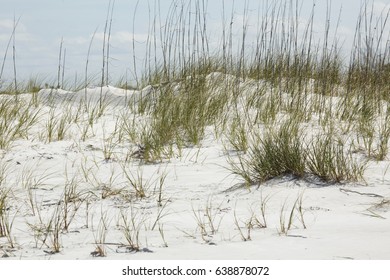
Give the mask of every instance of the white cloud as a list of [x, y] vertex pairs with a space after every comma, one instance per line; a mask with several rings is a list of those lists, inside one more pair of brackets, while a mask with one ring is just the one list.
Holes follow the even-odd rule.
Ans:
[[390, 3], [387, 3], [387, 4], [381, 1], [375, 1], [373, 4], [373, 10], [374, 14], [378, 16], [382, 15], [386, 15], [390, 10]]
[[[15, 23], [14, 20], [8, 19], [2, 19], [4, 20], [0, 20], [0, 42], [8, 42], [12, 34], [15, 27]], [[15, 31], [15, 37], [17, 42], [29, 42], [35, 39], [33, 34], [28, 32], [26, 26], [20, 22], [18, 22]]]
[[[75, 36], [77, 37], [69, 37], [63, 38], [64, 43], [67, 45], [78, 45], [76, 46], [84, 45], [88, 44], [90, 42], [91, 38], [87, 37], [79, 36]], [[60, 43], [60, 39], [57, 43], [59, 44]]]
[[14, 19], [1, 19], [0, 22], [0, 31], [1, 33], [5, 32], [12, 33], [16, 23], [16, 31], [24, 33], [27, 32], [27, 28], [26, 27], [23, 23], [17, 21], [19, 20], [17, 18], [15, 23]]
[[4, 20], [0, 20], [0, 31], [12, 31], [12, 30], [14, 26], [14, 22], [11, 20], [6, 19]]
[[[148, 39], [148, 34], [144, 33], [137, 33], [133, 34], [132, 32], [124, 31], [116, 31], [118, 32], [113, 32], [110, 36], [110, 42], [113, 44], [118, 44], [132, 43], [134, 39], [137, 43], [143, 43], [147, 41]], [[98, 41], [103, 41], [105, 36], [106, 36], [106, 41], [108, 38], [108, 34], [105, 35], [103, 32], [100, 32], [95, 34], [95, 39], [100, 40]]]
[[14, 23], [12, 20], [4, 19], [2, 20], [0, 20], [0, 42], [4, 43], [8, 42], [14, 28]]
[[135, 33], [135, 34], [125, 31], [121, 31], [116, 33], [114, 38], [119, 42], [125, 43], [129, 43], [133, 41], [133, 39], [138, 42], [145, 42], [148, 40], [148, 37], [149, 35], [145, 33]]

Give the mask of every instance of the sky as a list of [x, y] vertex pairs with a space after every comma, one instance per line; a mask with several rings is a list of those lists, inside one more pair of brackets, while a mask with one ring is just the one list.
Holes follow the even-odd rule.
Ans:
[[[60, 47], [62, 41], [62, 53], [65, 57], [64, 69], [67, 77], [81, 80], [85, 72], [87, 57], [88, 61], [89, 73], [98, 75], [102, 67], [102, 50], [104, 31], [109, 5], [113, 1], [105, 0], [0, 0], [0, 65], [5, 64], [1, 80], [11, 79], [14, 75], [12, 53], [12, 46], [15, 46], [17, 78], [24, 81], [31, 77], [56, 78], [58, 70]], [[145, 46], [151, 21], [158, 15], [164, 17], [174, 1], [170, 0], [116, 0], [113, 7], [113, 11], [110, 44], [110, 73], [113, 79], [126, 75], [131, 76], [134, 71], [133, 56], [142, 63], [142, 57], [145, 53]], [[257, 16], [267, 2], [271, 3], [277, 1], [267, 0], [234, 0], [205, 0], [207, 4], [207, 18], [208, 30], [211, 39], [219, 36], [223, 17], [222, 8], [222, 1], [225, 5], [225, 17], [230, 17], [232, 10], [234, 17], [233, 24], [237, 30], [241, 28], [245, 9], [248, 15], [248, 26], [252, 27], [257, 24]], [[338, 28], [339, 36], [345, 45], [351, 44], [361, 6], [361, 0], [316, 0], [314, 23], [314, 32], [323, 33], [327, 3], [331, 1], [331, 21], [334, 27], [340, 14], [340, 23]], [[390, 9], [390, 0], [369, 1], [376, 16]], [[300, 0], [300, 17], [303, 22], [308, 19], [313, 5], [313, 0]], [[8, 44], [16, 21], [15, 45], [12, 40], [5, 59]], [[247, 43], [252, 45], [256, 40], [255, 33], [248, 32]], [[180, 0], [175, 3], [188, 3], [190, 0]], [[88, 57], [88, 52], [91, 43], [91, 51]], [[135, 39], [135, 51], [133, 45], [133, 38]], [[218, 44], [212, 45], [217, 49]]]

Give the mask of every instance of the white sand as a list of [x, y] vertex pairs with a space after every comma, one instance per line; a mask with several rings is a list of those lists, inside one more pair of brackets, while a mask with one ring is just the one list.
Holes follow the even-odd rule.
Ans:
[[[32, 135], [28, 140], [17, 140], [8, 151], [2, 151], [3, 156], [2, 163], [8, 167], [6, 185], [12, 191], [9, 217], [13, 222], [11, 235], [16, 245], [10, 249], [7, 237], [0, 238], [0, 254], [15, 259], [94, 259], [93, 253], [96, 249], [96, 242], [104, 241], [103, 247], [106, 252], [106, 259], [304, 259], [390, 259], [390, 184], [389, 159], [377, 163], [371, 160], [364, 176], [366, 182], [349, 184], [321, 186], [289, 178], [274, 179], [262, 185], [248, 188], [233, 188], [243, 181], [232, 175], [228, 169], [227, 156], [222, 143], [215, 139], [212, 129], [208, 129], [202, 147], [185, 148], [181, 156], [156, 164], [143, 165], [136, 159], [130, 160], [129, 169], [135, 174], [142, 174], [146, 182], [150, 178], [150, 186], [144, 199], [129, 198], [134, 192], [124, 177], [120, 165], [123, 161], [129, 148], [136, 148], [134, 144], [124, 142], [115, 145], [112, 159], [106, 162], [103, 157], [103, 136], [107, 138], [114, 129], [116, 118], [123, 107], [125, 99], [141, 93], [110, 88], [103, 88], [111, 102], [104, 115], [94, 126], [94, 136], [90, 135], [85, 142], [79, 140], [80, 128], [73, 124], [65, 140], [46, 143], [38, 138], [45, 125], [44, 121], [31, 131]], [[71, 204], [69, 212], [73, 211], [74, 204], [80, 206], [67, 232], [59, 232], [60, 253], [51, 254], [54, 233], [50, 232], [44, 243], [42, 235], [34, 237], [33, 227], [48, 224], [58, 203], [62, 199], [66, 183], [76, 179], [77, 192], [88, 200]], [[122, 211], [139, 231], [138, 242], [141, 252], [128, 252], [123, 227]], [[287, 234], [281, 233], [281, 223], [287, 226], [293, 203], [302, 196], [302, 211], [305, 230], [299, 211], [293, 213], [291, 226]], [[157, 202], [158, 179], [165, 174], [166, 178], [162, 192], [162, 208]], [[254, 219], [264, 222], [260, 211], [262, 202], [266, 202], [265, 210], [266, 228], [261, 228]], [[32, 191], [34, 204], [40, 211], [33, 210], [29, 201], [28, 186], [35, 185]], [[120, 194], [114, 194], [102, 199], [105, 188], [121, 190]], [[252, 219], [253, 227], [250, 231], [250, 240], [244, 241], [237, 225], [239, 225], [244, 237], [248, 238], [248, 222]], [[100, 88], [87, 90], [87, 96], [99, 96]], [[55, 100], [74, 95], [66, 92], [59, 92]], [[44, 89], [39, 95], [45, 98], [53, 93]], [[83, 174], [83, 169], [88, 171], [89, 183]], [[85, 91], [80, 91], [76, 96], [74, 104]], [[205, 227], [203, 235], [199, 223]], [[102, 226], [102, 216], [105, 222], [105, 230]]]

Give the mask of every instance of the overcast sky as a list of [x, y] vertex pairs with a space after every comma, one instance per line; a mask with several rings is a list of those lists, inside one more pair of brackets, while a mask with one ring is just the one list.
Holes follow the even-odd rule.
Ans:
[[[16, 29], [16, 60], [18, 77], [23, 80], [31, 76], [55, 77], [58, 66], [58, 58], [61, 39], [63, 42], [63, 47], [66, 51], [66, 72], [68, 76], [83, 76], [88, 49], [92, 36], [96, 29], [96, 34], [92, 46], [90, 61], [91, 72], [99, 72], [102, 58], [101, 51], [103, 32], [108, 8], [109, 0], [0, 0], [0, 65], [2, 64], [7, 45], [13, 29], [14, 21], [20, 19]], [[167, 11], [173, 0], [140, 0], [136, 11], [137, 0], [116, 0], [113, 14], [110, 61], [112, 75], [120, 76], [127, 71], [132, 72], [132, 48], [133, 28], [137, 42], [136, 46], [138, 51], [137, 56], [144, 52], [143, 48], [147, 33], [149, 22], [149, 16], [155, 13], [155, 3], [159, 1], [162, 15]], [[361, 4], [361, 0], [332, 0], [332, 20], [335, 24], [341, 9], [341, 20], [339, 28], [340, 35], [347, 45], [352, 39]], [[222, 0], [209, 0], [207, 7], [209, 30], [213, 35], [222, 21]], [[234, 14], [238, 28], [243, 23], [239, 21], [243, 13], [245, 0], [224, 0], [226, 10], [230, 10], [234, 1]], [[323, 29], [327, 0], [316, 0], [315, 25], [318, 30]], [[249, 16], [256, 19], [259, 9], [266, 0], [248, 0]], [[376, 16], [390, 8], [390, 0], [372, 1]], [[9, 51], [2, 79], [12, 77], [12, 47]], [[301, 0], [302, 8], [300, 17], [307, 19], [314, 0]], [[249, 20], [249, 25], [255, 25], [256, 21]], [[248, 37], [248, 41], [256, 39]], [[182, 0], [178, 2], [190, 2]], [[275, 1], [267, 0], [271, 3]]]

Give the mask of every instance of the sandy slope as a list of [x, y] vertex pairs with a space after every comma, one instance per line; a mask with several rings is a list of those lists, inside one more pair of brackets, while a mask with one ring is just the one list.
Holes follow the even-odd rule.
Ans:
[[[47, 143], [34, 136], [27, 140], [17, 140], [8, 151], [3, 151], [3, 162], [7, 167], [7, 185], [12, 191], [12, 204], [8, 214], [13, 221], [12, 234], [15, 241], [15, 248], [10, 248], [6, 237], [0, 238], [0, 253], [13, 259], [93, 259], [97, 243], [103, 241], [107, 259], [390, 259], [390, 237], [390, 181], [389, 162], [370, 163], [365, 175], [366, 183], [327, 186], [286, 178], [275, 179], [263, 185], [249, 188], [237, 187], [241, 180], [231, 175], [226, 160], [227, 156], [223, 146], [209, 129], [201, 147], [185, 148], [181, 156], [156, 164], [144, 165], [134, 158], [128, 168], [135, 174], [142, 174], [145, 180], [150, 179], [146, 199], [135, 198], [131, 187], [124, 177], [120, 166], [129, 148], [134, 148], [134, 144], [124, 142], [115, 145], [113, 159], [106, 161], [103, 157], [103, 137], [113, 131], [117, 115], [126, 99], [141, 93], [110, 88], [103, 88], [111, 102], [105, 114], [94, 126], [94, 135], [84, 142], [73, 136], [80, 133], [77, 127], [71, 127], [67, 140]], [[86, 199], [80, 202], [78, 210], [67, 231], [59, 233], [61, 248], [59, 253], [51, 255], [52, 231], [46, 240], [31, 228], [48, 224], [64, 193], [65, 186], [73, 177], [77, 182], [77, 191]], [[130, 224], [139, 231], [138, 242], [141, 252], [131, 252], [122, 244], [126, 244], [121, 213], [127, 216]], [[302, 198], [302, 217], [298, 211], [293, 212], [291, 227], [286, 234], [280, 232], [283, 222], [287, 227], [291, 211], [298, 197]], [[56, 92], [54, 101], [74, 95], [71, 100], [77, 100], [85, 91], [77, 93]], [[161, 206], [158, 205], [158, 179], [164, 174], [166, 178], [163, 186]], [[28, 184], [35, 186], [32, 190], [34, 202], [38, 210], [33, 210], [29, 201]], [[262, 228], [260, 224], [265, 224], [260, 211], [262, 203], [266, 203], [265, 208], [266, 227]], [[88, 96], [99, 96], [100, 88], [87, 90]], [[47, 90], [39, 93], [43, 97], [53, 96], [53, 92]], [[89, 172], [89, 182], [83, 174], [83, 169]], [[117, 193], [107, 194], [107, 190], [122, 190]], [[36, 136], [43, 129], [36, 127]], [[135, 238], [135, 231], [131, 229], [131, 235]], [[248, 227], [249, 220], [253, 226]]]

